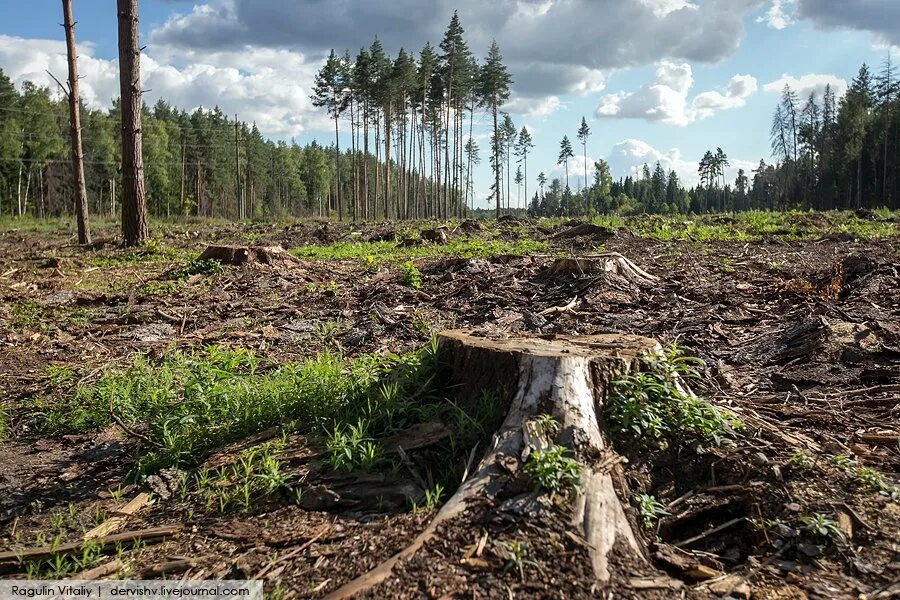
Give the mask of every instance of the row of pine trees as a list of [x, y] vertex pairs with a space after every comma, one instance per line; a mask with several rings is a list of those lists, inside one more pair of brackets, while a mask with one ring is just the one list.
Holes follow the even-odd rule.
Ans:
[[[519, 135], [508, 114], [500, 110], [509, 97], [512, 81], [495, 41], [484, 60], [480, 64], [467, 45], [458, 14], [454, 13], [437, 50], [428, 42], [416, 57], [401, 48], [394, 59], [388, 57], [377, 37], [370, 47], [361, 49], [354, 59], [347, 51], [340, 57], [333, 49], [316, 78], [312, 103], [325, 109], [334, 122], [336, 178], [341, 182], [341, 121], [350, 118], [351, 186], [337, 185], [339, 218], [345, 205], [350, 208], [353, 218], [379, 216], [384, 218], [459, 217], [474, 201], [473, 170], [480, 162], [479, 149], [473, 133], [476, 112], [485, 110], [491, 121], [490, 162], [494, 176], [492, 191], [498, 216], [503, 206], [502, 171], [508, 172], [514, 141], [527, 169], [527, 155], [533, 146], [526, 128]], [[368, 159], [374, 153], [374, 173], [370, 172]], [[391, 181], [395, 170], [398, 181]], [[506, 203], [509, 208], [508, 181]]]
[[[473, 213], [477, 201], [473, 175], [482, 158], [474, 132], [476, 116], [487, 115], [490, 131], [491, 213], [527, 208], [531, 214], [574, 216], [607, 213], [696, 213], [756, 209], [900, 208], [900, 90], [890, 58], [875, 77], [864, 64], [841, 99], [829, 87], [802, 100], [789, 86], [784, 89], [770, 128], [774, 163], [761, 162], [750, 174], [741, 169], [732, 183], [725, 175], [730, 162], [722, 148], [707, 151], [698, 164], [699, 185], [687, 189], [674, 171], [645, 165], [639, 174], [614, 181], [604, 160], [587, 165], [590, 128], [585, 118], [574, 133], [580, 147], [576, 149], [567, 133], [559, 144], [558, 162], [566, 177], [549, 181], [543, 171], [536, 176], [537, 188], [529, 190], [528, 159], [535, 145], [528, 128], [518, 129], [503, 107], [510, 94], [511, 78], [495, 43], [480, 63], [469, 50], [458, 15], [454, 14], [437, 49], [428, 44], [415, 56], [402, 49], [391, 59], [377, 38], [354, 57], [332, 51], [316, 77], [312, 100], [334, 120], [333, 146], [266, 140], [256, 127], [213, 109], [198, 109], [189, 114], [162, 101], [143, 110], [143, 149], [148, 208], [156, 216], [194, 215], [238, 219], [318, 215], [357, 219], [451, 218]], [[67, 105], [49, 91], [26, 82], [19, 91], [0, 70], [0, 214], [47, 216], [71, 213], [75, 194], [70, 175]], [[108, 111], [82, 109], [83, 142], [90, 213], [115, 216], [121, 197], [119, 112], [118, 102]], [[586, 177], [571, 185], [570, 163], [582, 160]]]

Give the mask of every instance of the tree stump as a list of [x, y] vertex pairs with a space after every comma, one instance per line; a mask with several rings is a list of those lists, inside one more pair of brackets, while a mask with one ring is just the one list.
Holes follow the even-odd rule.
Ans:
[[[398, 563], [410, 557], [432, 538], [440, 524], [459, 517], [472, 505], [494, 501], [521, 471], [530, 452], [542, 449], [553, 443], [567, 447], [581, 464], [581, 478], [572, 506], [572, 526], [589, 544], [592, 567], [599, 586], [611, 580], [609, 556], [611, 552], [641, 562], [646, 562], [645, 552], [627, 517], [620, 497], [628, 498], [618, 459], [606, 438], [601, 414], [608, 382], [636, 367], [640, 356], [661, 351], [659, 344], [651, 339], [630, 335], [603, 335], [580, 337], [490, 337], [472, 331], [446, 331], [439, 335], [439, 360], [463, 408], [486, 390], [495, 391], [508, 390], [506, 417], [487, 453], [473, 473], [447, 502], [426, 529], [409, 546], [374, 569], [328, 595], [330, 599], [349, 598], [367, 590], [387, 579]], [[560, 426], [554, 440], [539, 425], [538, 415], [550, 414]]]
[[578, 223], [569, 228], [562, 231], [552, 236], [552, 239], [565, 239], [580, 238], [584, 237], [591, 238], [596, 241], [605, 241], [615, 236], [616, 232], [612, 230], [589, 223]]
[[574, 257], [558, 259], [548, 269], [547, 274], [552, 276], [567, 275], [590, 275], [604, 273], [612, 273], [620, 276], [636, 284], [643, 285], [649, 285], [660, 281], [657, 277], [646, 272], [620, 253], [608, 253], [590, 254]]
[[286, 251], [280, 246], [239, 246], [209, 245], [200, 256], [199, 260], [211, 260], [230, 265], [241, 265], [251, 263], [257, 263], [271, 265], [279, 265], [283, 266], [300, 263], [299, 259]]

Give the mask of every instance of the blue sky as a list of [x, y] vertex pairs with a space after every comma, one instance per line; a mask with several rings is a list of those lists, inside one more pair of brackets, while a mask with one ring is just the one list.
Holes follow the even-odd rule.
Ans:
[[[617, 178], [657, 158], [691, 184], [696, 179], [696, 163], [706, 150], [720, 145], [733, 161], [733, 171], [769, 159], [768, 126], [780, 87], [789, 80], [804, 96], [829, 82], [841, 91], [864, 61], [877, 70], [891, 49], [900, 46], [900, 2], [893, 0], [500, 0], [488, 4], [480, 0], [392, 0], [388, 3], [374, 0], [202, 0], [197, 2], [141, 0], [141, 27], [148, 103], [161, 96], [182, 108], [217, 105], [243, 119], [256, 121], [268, 137], [303, 142], [315, 138], [329, 144], [333, 137], [324, 116], [308, 102], [310, 81], [329, 48], [357, 50], [378, 35], [392, 53], [402, 46], [417, 51], [427, 39], [436, 45], [454, 9], [458, 9], [474, 54], [483, 56], [491, 38], [496, 38], [516, 80], [509, 108], [516, 125], [532, 128], [537, 148], [529, 162], [530, 190], [539, 171], [561, 177], [563, 168], [555, 164], [561, 136], [573, 138], [583, 115], [592, 127], [588, 157], [608, 159]], [[65, 70], [59, 3], [48, 0], [26, 3], [7, 0], [0, 4], [0, 67], [19, 84], [27, 78], [49, 86], [46, 68], [61, 77]], [[92, 106], [107, 107], [117, 91], [115, 2], [110, 0], [74, 0], [84, 97]], [[485, 205], [490, 178], [487, 168], [487, 132], [484, 126], [476, 127], [484, 161], [475, 181], [481, 205]], [[583, 161], [570, 165], [575, 187]]]

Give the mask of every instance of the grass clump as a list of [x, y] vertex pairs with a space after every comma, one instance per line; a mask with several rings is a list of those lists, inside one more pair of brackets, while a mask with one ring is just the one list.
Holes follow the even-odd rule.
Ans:
[[186, 279], [192, 276], [200, 274], [205, 275], [215, 275], [220, 273], [225, 269], [219, 261], [208, 259], [193, 258], [184, 264], [170, 271], [170, 275], [176, 279]]
[[718, 410], [706, 401], [687, 391], [681, 384], [683, 380], [699, 378], [697, 366], [704, 364], [700, 359], [685, 356], [683, 350], [672, 344], [661, 354], [641, 358], [642, 368], [611, 383], [609, 396], [605, 409], [605, 419], [610, 430], [620, 438], [635, 438], [639, 441], [663, 442], [667, 441], [684, 442], [694, 440], [719, 444], [723, 436], [727, 435], [740, 425], [735, 419]]
[[290, 475], [283, 470], [282, 464], [276, 456], [283, 448], [284, 440], [277, 440], [243, 451], [234, 463], [212, 471], [208, 469], [199, 469], [191, 476], [184, 474], [179, 486], [180, 499], [184, 501], [190, 493], [196, 495], [207, 510], [225, 512], [235, 509], [246, 513], [251, 511], [258, 502], [277, 494], [292, 495], [297, 491]]
[[13, 327], [20, 329], [37, 327], [42, 328], [44, 313], [43, 307], [32, 299], [27, 299], [20, 302], [12, 304], [11, 309]]
[[340, 424], [335, 427], [327, 441], [327, 446], [329, 453], [328, 462], [336, 471], [352, 471], [357, 469], [368, 470], [375, 466], [381, 458], [381, 451], [375, 440], [369, 437], [366, 431], [367, 427], [365, 421], [360, 420], [355, 424]]
[[812, 537], [823, 540], [839, 541], [844, 539], [844, 534], [835, 520], [821, 513], [814, 513], [810, 515], [803, 515], [798, 518], [799, 523], [802, 530]]
[[866, 490], [886, 496], [893, 500], [900, 500], [900, 487], [889, 484], [882, 474], [870, 467], [861, 466], [856, 460], [844, 454], [838, 454], [830, 457], [830, 462], [843, 471], [852, 479], [862, 486]]

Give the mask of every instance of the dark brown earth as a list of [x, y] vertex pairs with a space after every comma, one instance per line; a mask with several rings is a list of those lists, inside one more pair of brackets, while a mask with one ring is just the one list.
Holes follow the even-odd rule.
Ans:
[[[503, 233], [510, 238], [526, 234], [550, 240], [553, 255], [416, 260], [424, 278], [421, 291], [402, 285], [397, 269], [368, 267], [359, 261], [302, 261], [294, 265], [248, 264], [176, 284], [165, 273], [183, 259], [134, 261], [112, 244], [90, 249], [74, 247], [66, 234], [8, 231], [0, 237], [0, 394], [9, 416], [9, 436], [0, 443], [0, 547], [33, 542], [52, 511], [75, 507], [65, 541], [75, 540], [99, 509], [111, 514], [118, 505], [108, 491], [125, 485], [136, 441], [118, 428], [55, 439], [35, 435], [22, 402], [49, 386], [47, 365], [71, 367], [85, 381], [110, 363], [126, 363], [134, 353], [215, 343], [249, 347], [276, 363], [313, 356], [326, 348], [348, 354], [410, 351], [425, 344], [433, 331], [470, 326], [539, 334], [634, 333], [682, 345], [706, 361], [707, 370], [694, 389], [718, 406], [732, 410], [746, 426], [737, 438], [699, 454], [688, 449], [627, 453], [629, 487], [655, 495], [669, 512], [647, 536], [653, 568], [622, 564], [614, 585], [616, 597], [670, 597], [839, 598], [891, 598], [900, 593], [900, 503], [865, 486], [830, 459], [842, 454], [878, 471], [894, 486], [900, 478], [900, 249], [897, 236], [868, 242], [833, 236], [795, 241], [774, 238], [756, 242], [662, 242], [601, 231], [598, 239], [567, 236], [565, 224], [542, 230], [529, 224]], [[183, 523], [182, 535], [130, 554], [131, 575], [181, 556], [193, 561], [179, 576], [202, 578], [263, 576], [269, 589], [288, 597], [317, 597], [360, 575], [406, 545], [429, 521], [426, 512], [314, 512], [277, 498], [248, 515], [208, 512], [172, 497], [132, 516], [127, 529]], [[371, 594], [375, 597], [607, 597], [593, 587], [584, 543], [569, 534], [563, 506], [532, 517], [510, 519], [488, 507], [442, 526], [438, 536]], [[352, 239], [347, 225], [315, 223], [290, 227], [193, 224], [163, 235], [162, 244], [198, 255], [208, 243], [298, 246]], [[610, 273], [545, 273], [559, 252], [588, 252], [601, 243], [659, 278], [658, 284], [640, 286]], [[827, 514], [841, 524], [846, 540], [818, 541], [796, 528], [798, 515]], [[679, 545], [693, 562], [736, 577], [698, 583], [687, 576], [674, 545]], [[686, 581], [683, 588], [636, 589], [638, 578], [653, 576], [658, 569]], [[508, 561], [508, 542], [522, 543], [527, 550], [521, 572]], [[455, 556], [448, 550], [477, 544], [487, 534], [481, 555]], [[364, 227], [359, 237], [382, 236], [387, 225]], [[469, 226], [448, 231], [450, 236], [489, 234]], [[287, 450], [305, 451], [306, 440], [291, 437]], [[21, 306], [29, 300], [36, 317], [25, 319]], [[810, 465], [799, 466], [798, 451], [811, 458]], [[572, 305], [570, 309], [543, 315], [545, 309]], [[140, 490], [125, 487], [126, 501]]]

